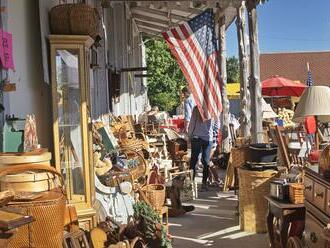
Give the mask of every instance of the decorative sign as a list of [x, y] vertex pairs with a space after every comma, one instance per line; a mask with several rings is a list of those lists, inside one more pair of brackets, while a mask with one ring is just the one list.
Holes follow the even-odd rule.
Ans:
[[13, 49], [12, 38], [12, 34], [4, 31], [1, 28], [0, 30], [0, 58], [2, 66], [6, 69], [15, 69], [14, 65], [13, 56]]

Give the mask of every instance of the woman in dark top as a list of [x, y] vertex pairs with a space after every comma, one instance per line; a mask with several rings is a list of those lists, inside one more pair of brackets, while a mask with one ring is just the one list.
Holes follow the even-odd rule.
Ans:
[[190, 121], [188, 131], [188, 135], [191, 141], [191, 156], [190, 167], [193, 171], [194, 179], [196, 172], [196, 165], [198, 161], [199, 154], [202, 153], [203, 174], [202, 183], [202, 190], [207, 190], [207, 179], [209, 174], [209, 170], [210, 154], [213, 144], [214, 140], [214, 136], [217, 137], [217, 132], [219, 125], [218, 119], [215, 120], [211, 119], [203, 121], [197, 106], [195, 106], [192, 112], [191, 120]]

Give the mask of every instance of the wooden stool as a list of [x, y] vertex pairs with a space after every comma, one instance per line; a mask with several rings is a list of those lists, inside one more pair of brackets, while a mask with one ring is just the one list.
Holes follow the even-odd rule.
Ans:
[[63, 247], [66, 248], [80, 248], [85, 247], [83, 248], [88, 248], [90, 247], [85, 234], [84, 231], [80, 230], [76, 230], [78, 231], [67, 233], [65, 234], [63, 240]]

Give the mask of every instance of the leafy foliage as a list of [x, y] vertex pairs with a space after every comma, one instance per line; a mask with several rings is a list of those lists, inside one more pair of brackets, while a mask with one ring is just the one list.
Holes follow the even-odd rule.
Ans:
[[239, 62], [237, 58], [233, 56], [234, 57], [229, 57], [227, 60], [227, 82], [230, 83], [235, 83], [239, 82], [240, 78], [239, 71]]
[[[163, 40], [158, 40], [152, 39], [150, 40], [145, 40], [147, 60], [148, 73], [153, 75], [148, 78], [148, 96], [152, 106], [158, 106], [160, 110], [171, 112], [179, 105], [179, 97], [181, 90], [187, 83], [178, 65], [176, 60], [172, 55], [165, 41]], [[235, 57], [231, 57], [227, 59], [227, 79], [228, 83], [234, 83], [239, 82], [239, 60]]]
[[149, 40], [145, 42], [146, 48], [147, 60], [148, 72], [153, 76], [148, 78], [148, 95], [152, 106], [158, 106], [162, 110], [172, 112], [179, 103], [179, 95], [182, 88], [186, 85], [186, 81], [175, 59], [172, 55], [165, 41], [161, 40]]
[[[160, 225], [160, 232], [159, 236], [160, 240], [159, 245], [156, 247], [165, 248], [172, 248], [172, 244], [167, 235], [167, 234], [166, 230], [164, 226], [160, 224], [160, 219], [159, 214], [158, 214], [146, 203], [142, 201], [138, 202], [136, 202], [133, 206], [134, 212], [134, 216], [135, 220], [138, 220], [141, 226], [140, 230], [149, 242], [156, 239], [154, 239]], [[153, 247], [155, 246], [151, 246], [149, 247]]]

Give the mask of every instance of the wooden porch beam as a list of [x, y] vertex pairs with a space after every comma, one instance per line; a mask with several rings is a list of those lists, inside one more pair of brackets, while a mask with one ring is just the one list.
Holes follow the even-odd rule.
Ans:
[[168, 29], [168, 27], [166, 26], [162, 26], [151, 23], [138, 20], [135, 20], [135, 21], [139, 28], [140, 26], [158, 30], [161, 31]]
[[176, 10], [187, 13], [188, 14], [193, 14], [197, 15], [202, 13], [205, 10], [201, 9], [188, 7], [186, 7], [182, 5], [175, 5], [174, 8], [174, 10]]
[[135, 74], [134, 77], [136, 78], [140, 78], [151, 77], [154, 75], [152, 74]]
[[144, 15], [133, 13], [132, 16], [135, 20], [136, 19], [143, 21], [151, 22], [155, 24], [160, 24], [167, 25], [169, 24], [168, 21], [161, 19], [157, 18]]
[[262, 143], [263, 141], [262, 113], [262, 100], [261, 87], [260, 76], [259, 53], [258, 31], [257, 18], [257, 12], [256, 7], [257, 5], [256, 0], [247, 0], [248, 20], [249, 32], [250, 54], [250, 76], [249, 80], [251, 99], [251, 105], [252, 139], [253, 143]]
[[[137, 7], [133, 7], [135, 8], [131, 8], [131, 12], [133, 13], [140, 14], [142, 12], [147, 13], [164, 17], [168, 18], [169, 16], [168, 12], [163, 11], [149, 8]], [[170, 15], [172, 19], [178, 20], [181, 21], [187, 21], [188, 19], [187, 17], [171, 13]]]
[[143, 27], [139, 27], [139, 31], [146, 34], [152, 34], [150, 35], [155, 36], [161, 38], [162, 38], [162, 37], [161, 33], [154, 30]]
[[239, 54], [240, 76], [240, 114], [239, 118], [240, 126], [240, 130], [241, 136], [246, 138], [251, 136], [251, 122], [250, 117], [251, 119], [250, 105], [251, 107], [250, 97], [248, 77], [248, 67], [247, 46], [245, 34], [246, 25], [245, 18], [245, 7], [244, 3], [239, 7], [237, 9], [237, 17], [236, 21], [237, 31], [238, 46]]
[[220, 55], [219, 63], [220, 75], [221, 88], [222, 100], [222, 104], [223, 110], [222, 115], [223, 131], [222, 144], [223, 150], [226, 154], [230, 152], [229, 133], [229, 101], [227, 95], [226, 87], [227, 83], [226, 58], [226, 27], [225, 16], [222, 16], [219, 20], [218, 37], [219, 41]]
[[118, 71], [121, 72], [125, 72], [140, 71], [144, 71], [148, 70], [148, 67], [132, 67], [130, 68], [122, 68]]

